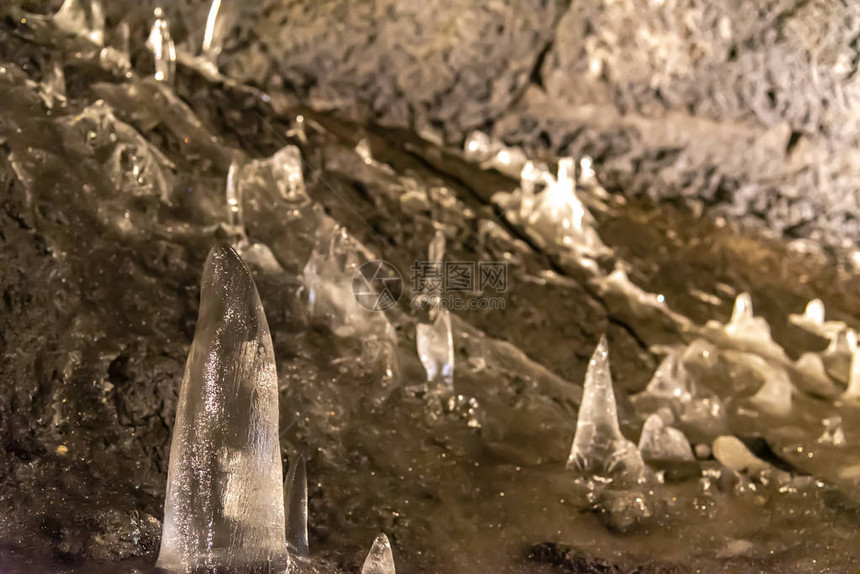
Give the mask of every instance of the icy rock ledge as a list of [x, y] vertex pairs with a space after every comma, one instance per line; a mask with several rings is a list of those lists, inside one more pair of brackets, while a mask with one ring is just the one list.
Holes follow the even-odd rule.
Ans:
[[233, 248], [222, 245], [210, 251], [203, 273], [199, 317], [180, 390], [170, 456], [162, 540], [157, 566], [174, 572], [217, 567], [251, 569], [267, 566], [276, 569], [287, 568], [289, 561], [285, 541], [285, 520], [278, 424], [278, 383], [271, 339], [266, 318], [250, 272]]

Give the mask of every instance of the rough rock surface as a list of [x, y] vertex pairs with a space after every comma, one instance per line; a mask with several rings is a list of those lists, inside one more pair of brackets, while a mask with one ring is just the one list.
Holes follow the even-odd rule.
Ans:
[[816, 238], [829, 245], [858, 244], [860, 229], [856, 216], [860, 202], [854, 183], [860, 175], [858, 106], [860, 102], [860, 4], [848, 1], [771, 0], [753, 3], [736, 0], [666, 0], [609, 2], [526, 0], [510, 3], [479, 3], [450, 0], [416, 3], [381, 0], [357, 4], [344, 0], [272, 3], [261, 10], [246, 44], [226, 58], [233, 74], [265, 84], [283, 82], [313, 104], [345, 114], [366, 116], [382, 124], [413, 128], [424, 136], [459, 143], [472, 129], [482, 129], [539, 153], [586, 153], [594, 156], [599, 174], [625, 193], [683, 199], [731, 219], [760, 225], [791, 238]]

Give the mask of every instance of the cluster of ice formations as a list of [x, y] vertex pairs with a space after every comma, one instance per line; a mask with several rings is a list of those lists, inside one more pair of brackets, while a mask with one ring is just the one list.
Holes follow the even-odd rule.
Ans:
[[482, 132], [474, 131], [467, 137], [464, 147], [464, 155], [467, 160], [478, 163], [485, 169], [495, 169], [514, 178], [519, 175], [527, 161], [525, 154], [520, 149], [506, 146], [500, 141]]
[[285, 542], [285, 518], [278, 427], [278, 384], [273, 349], [266, 318], [250, 272], [232, 247], [220, 246], [211, 250], [203, 272], [199, 318], [180, 390], [170, 456], [163, 531], [158, 566], [170, 570], [191, 570], [199, 568], [246, 568], [269, 564], [286, 569], [289, 559]]
[[390, 543], [388, 538], [384, 533], [380, 533], [375, 540], [364, 562], [361, 570], [361, 574], [396, 574], [394, 561]]
[[656, 413], [649, 416], [644, 424], [638, 447], [644, 459], [660, 461], [690, 461], [694, 460], [693, 452], [690, 444], [683, 432], [671, 426], [667, 425], [662, 416]]
[[169, 30], [169, 25], [162, 8], [158, 7], [154, 10], [155, 19], [152, 25], [146, 45], [153, 55], [155, 67], [154, 79], [169, 84], [173, 82], [175, 74], [176, 58], [176, 49]]
[[624, 437], [620, 430], [609, 364], [608, 346], [605, 334], [600, 340], [592, 356], [587, 369], [584, 385], [582, 401], [578, 415], [576, 431], [567, 464], [568, 468], [587, 472], [622, 482], [645, 482], [649, 474], [636, 445]]
[[105, 26], [105, 17], [101, 0], [65, 0], [58, 12], [54, 14], [53, 21], [57, 27], [66, 32], [83, 37], [95, 44], [100, 46], [104, 45], [105, 36], [104, 32]]
[[295, 459], [291, 466], [284, 487], [284, 494], [286, 510], [286, 539], [288, 548], [294, 556], [309, 557], [308, 530], [308, 496], [306, 466], [303, 457], [299, 455]]

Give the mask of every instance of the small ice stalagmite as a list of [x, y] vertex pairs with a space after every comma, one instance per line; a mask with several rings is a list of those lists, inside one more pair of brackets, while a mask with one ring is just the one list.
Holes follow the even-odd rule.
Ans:
[[65, 0], [58, 12], [53, 15], [53, 21], [57, 27], [66, 32], [86, 38], [95, 44], [100, 46], [104, 45], [105, 17], [101, 0]]
[[214, 568], [247, 569], [262, 566], [287, 567], [289, 560], [284, 539], [285, 526], [283, 487], [278, 428], [278, 385], [273, 349], [266, 318], [251, 274], [233, 248], [223, 245], [211, 250], [203, 272], [199, 318], [180, 390], [170, 455], [163, 530], [158, 567], [183, 571]]
[[239, 233], [244, 236], [245, 232], [245, 227], [243, 211], [243, 205], [242, 190], [238, 180], [240, 168], [238, 162], [234, 159], [231, 163], [228, 172], [225, 189], [227, 208], [227, 215], [228, 225]]
[[640, 454], [635, 445], [624, 437], [620, 430], [609, 364], [607, 339], [603, 335], [589, 363], [585, 378], [582, 401], [578, 415], [576, 431], [567, 464], [568, 468], [595, 473], [623, 481], [644, 482], [647, 478], [647, 470]]
[[428, 389], [432, 392], [438, 392], [444, 395], [453, 393], [454, 387], [454, 350], [451, 318], [448, 309], [440, 309], [434, 321], [430, 324], [416, 324], [416, 342], [418, 354], [427, 376]]
[[692, 396], [689, 388], [687, 372], [681, 359], [681, 351], [673, 348], [666, 356], [658, 367], [648, 384], [644, 392], [632, 398], [635, 405], [637, 396], [648, 395], [669, 401], [675, 401], [681, 404], [689, 402]]
[[229, 25], [229, 13], [231, 12], [232, 0], [213, 0], [208, 13], [204, 30], [204, 34], [201, 49], [202, 56], [210, 63], [214, 65], [223, 48], [224, 41], [228, 31]]
[[683, 432], [666, 424], [660, 414], [651, 414], [644, 424], [638, 447], [644, 459], [648, 460], [669, 461], [691, 461], [695, 459], [689, 442]]
[[709, 321], [706, 325], [706, 331], [710, 331], [719, 339], [730, 346], [757, 353], [762, 355], [787, 361], [788, 359], [783, 349], [772, 340], [770, 327], [764, 318], [754, 316], [751, 295], [747, 293], [742, 293], [736, 297], [730, 320], [724, 326], [715, 321]]
[[308, 533], [308, 496], [306, 466], [303, 458], [300, 454], [291, 465], [285, 485], [286, 527], [286, 538], [288, 547], [294, 555], [305, 557], [309, 556]]
[[390, 543], [388, 538], [384, 533], [380, 533], [375, 540], [372, 547], [365, 560], [362, 567], [361, 574], [396, 574], [394, 561]]
[[794, 314], [789, 315], [789, 321], [794, 324], [810, 332], [826, 338], [831, 338], [840, 331], [846, 327], [845, 323], [838, 321], [825, 321], [825, 307], [823, 302], [819, 299], [814, 299], [809, 301], [802, 315]]
[[839, 447], [845, 445], [845, 437], [842, 425], [842, 420], [839, 416], [823, 419], [824, 432], [817, 440], [818, 443]]
[[153, 55], [155, 67], [154, 79], [163, 82], [168, 84], [172, 83], [175, 75], [176, 54], [175, 45], [171, 37], [168, 22], [162, 8], [158, 7], [154, 12], [155, 18], [146, 45]]
[[855, 332], [851, 329], [846, 327], [842, 329], [832, 336], [828, 347], [822, 352], [821, 357], [823, 363], [828, 374], [837, 380], [846, 384], [850, 383], [851, 372], [854, 353], [858, 346]]

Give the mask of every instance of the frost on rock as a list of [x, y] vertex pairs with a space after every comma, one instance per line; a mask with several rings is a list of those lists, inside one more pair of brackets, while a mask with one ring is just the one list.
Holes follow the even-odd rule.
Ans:
[[361, 574], [396, 574], [394, 561], [390, 543], [388, 538], [384, 533], [380, 533], [375, 540], [371, 549], [364, 562], [361, 570]]
[[286, 512], [286, 541], [291, 552], [295, 555], [303, 557], [309, 556], [308, 533], [308, 496], [306, 466], [303, 457], [299, 455], [292, 464], [284, 488]]
[[604, 476], [621, 481], [644, 482], [647, 478], [647, 471], [641, 456], [635, 445], [624, 437], [620, 431], [608, 357], [608, 345], [604, 334], [600, 340], [589, 363], [585, 378], [582, 401], [578, 415], [576, 431], [567, 464], [569, 468]]
[[164, 522], [158, 566], [170, 570], [188, 570], [208, 568], [247, 568], [267, 564], [286, 567], [288, 559], [284, 537], [284, 503], [278, 427], [278, 385], [273, 350], [267, 322], [253, 279], [237, 253], [231, 247], [219, 246], [210, 251], [203, 273], [199, 317], [180, 390], [170, 455]]
[[155, 20], [152, 25], [146, 45], [153, 55], [155, 67], [154, 80], [172, 84], [175, 75], [176, 55], [175, 45], [171, 37], [168, 22], [160, 6], [154, 10]]
[[666, 424], [660, 414], [651, 414], [644, 424], [638, 447], [644, 459], [662, 461], [693, 461], [694, 457], [690, 444], [683, 432]]
[[441, 309], [431, 324], [416, 324], [416, 344], [418, 354], [427, 376], [428, 390], [445, 395], [453, 393], [454, 387], [454, 351], [451, 318], [448, 309]]
[[53, 21], [57, 27], [66, 32], [86, 38], [98, 46], [104, 45], [105, 17], [101, 0], [65, 0], [58, 12], [54, 14]]
[[789, 321], [794, 324], [810, 332], [825, 338], [830, 339], [846, 328], [845, 323], [838, 321], [825, 321], [825, 310], [824, 303], [819, 299], [812, 299], [806, 306], [805, 311], [802, 315], [794, 314], [789, 315]]

